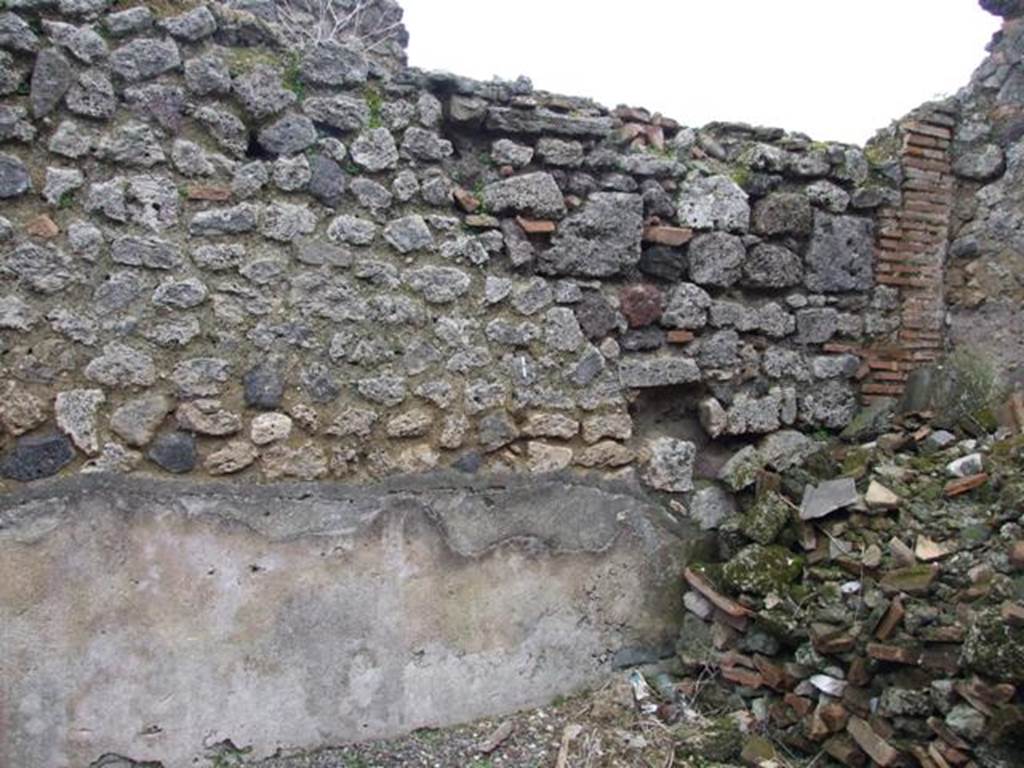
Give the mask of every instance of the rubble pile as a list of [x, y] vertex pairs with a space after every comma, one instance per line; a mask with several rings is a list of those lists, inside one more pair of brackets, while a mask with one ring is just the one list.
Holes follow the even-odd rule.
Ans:
[[750, 734], [742, 759], [749, 765], [769, 765], [783, 748], [842, 765], [1010, 768], [1024, 763], [1024, 438], [1018, 429], [999, 427], [989, 434], [975, 418], [948, 426], [937, 412], [897, 413], [884, 403], [868, 408], [835, 442], [817, 441], [796, 432], [777, 434], [739, 453], [725, 467], [719, 477], [736, 491], [741, 511], [719, 527], [716, 556], [686, 569], [685, 617], [678, 653], [690, 677], [679, 687], [695, 697], [709, 669], [728, 685], [727, 706], [745, 705], [741, 724]]

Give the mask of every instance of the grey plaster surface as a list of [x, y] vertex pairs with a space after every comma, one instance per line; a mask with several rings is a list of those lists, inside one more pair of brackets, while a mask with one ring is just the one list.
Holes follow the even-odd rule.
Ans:
[[84, 767], [106, 752], [161, 762], [168, 768], [201, 764], [204, 748], [227, 739], [255, 754], [396, 734], [534, 706], [597, 680], [623, 648], [664, 646], [675, 638], [680, 600], [679, 572], [692, 535], [671, 524], [658, 504], [631, 486], [590, 483], [575, 477], [510, 478], [435, 475], [358, 487], [323, 484], [234, 485], [181, 483], [109, 476], [86, 476], [43, 483], [0, 497], [0, 766]]

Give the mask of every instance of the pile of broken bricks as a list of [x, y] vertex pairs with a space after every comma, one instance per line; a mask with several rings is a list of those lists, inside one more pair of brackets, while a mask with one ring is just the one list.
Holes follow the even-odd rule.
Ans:
[[[818, 758], [814, 765], [1012, 768], [1024, 765], [1024, 438], [1007, 430], [966, 438], [908, 418], [864, 445], [802, 442], [793, 462], [758, 460], [773, 452], [770, 445], [749, 449], [731, 479], [742, 513], [718, 529], [717, 556], [687, 568], [684, 604], [688, 610], [679, 647], [691, 689], [711, 671], [717, 672], [750, 737]], [[773, 765], [770, 752], [754, 750], [749, 765]], [[704, 655], [699, 650], [701, 635], [708, 638]]]

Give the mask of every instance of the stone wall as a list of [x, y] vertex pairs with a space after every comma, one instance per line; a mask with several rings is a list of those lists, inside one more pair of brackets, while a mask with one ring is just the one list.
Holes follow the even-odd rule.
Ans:
[[367, 54], [348, 40], [297, 48], [273, 21], [274, 3], [194, 4], [16, 0], [0, 18], [0, 196], [0, 349], [2, 353], [0, 474], [11, 487], [58, 473], [129, 471], [268, 479], [370, 478], [437, 467], [543, 472], [571, 467], [602, 470], [633, 466], [658, 490], [689, 492], [693, 444], [633, 428], [638, 392], [668, 387], [694, 405], [710, 438], [758, 435], [789, 426], [839, 429], [857, 410], [855, 376], [865, 376], [855, 351], [894, 337], [901, 317], [899, 291], [874, 277], [878, 208], [899, 205], [900, 157], [765, 128], [720, 123], [696, 131], [640, 109], [606, 109], [585, 100], [534, 91], [527, 80], [483, 82], [401, 66], [403, 29]]
[[[235, 739], [259, 752], [440, 724], [538, 702], [593, 680], [617, 661], [655, 659], [679, 621], [681, 566], [723, 520], [735, 518], [762, 469], [785, 471], [817, 448], [805, 434], [846, 427], [864, 399], [898, 395], [913, 368], [942, 356], [950, 340], [995, 348], [1009, 371], [1020, 362], [1019, 150], [1023, 24], [1019, 2], [987, 2], [1010, 18], [971, 86], [955, 99], [923, 107], [858, 149], [776, 129], [720, 123], [694, 130], [658, 114], [535, 90], [528, 80], [480, 82], [406, 66], [401, 11], [391, 0], [337, 3], [352, 16], [336, 30], [309, 0], [160, 1], [5, 0], [0, 11], [0, 628], [0, 693], [1, 763], [81, 766], [111, 750], [172, 766], [194, 764], [205, 740]], [[306, 677], [279, 666], [284, 654]]]
[[1012, 383], [1019, 385], [1024, 379], [1024, 316], [1020, 310], [1024, 292], [1024, 206], [1022, 166], [1024, 125], [1024, 68], [1020, 62], [1024, 47], [1024, 22], [1020, 3], [1006, 0], [984, 0], [981, 5], [1006, 19], [989, 47], [990, 55], [975, 72], [969, 85], [957, 94], [955, 102], [961, 113], [951, 145], [957, 184], [946, 294], [949, 306], [949, 335], [952, 344], [984, 351], [995, 359]]

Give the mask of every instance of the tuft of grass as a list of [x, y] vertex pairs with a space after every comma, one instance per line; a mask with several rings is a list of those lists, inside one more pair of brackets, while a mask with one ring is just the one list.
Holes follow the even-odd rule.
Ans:
[[291, 53], [285, 70], [283, 79], [284, 87], [293, 92], [300, 102], [305, 98], [306, 89], [301, 74], [301, 61], [300, 56], [296, 53]]
[[654, 146], [653, 144], [648, 144], [643, 148], [646, 153], [666, 158], [671, 160], [675, 158], [675, 154], [671, 147], [666, 144], [661, 147]]
[[237, 747], [234, 743], [229, 740], [215, 746], [213, 754], [209, 757], [210, 763], [209, 768], [244, 768], [246, 756], [252, 752], [252, 746], [241, 748]]
[[194, 9], [200, 5], [203, 0], [146, 0], [142, 3], [137, 0], [115, 0], [110, 9], [112, 11], [120, 11], [143, 5], [147, 6], [157, 18], [163, 18], [176, 16]]
[[234, 48], [227, 55], [227, 61], [230, 74], [234, 77], [247, 73], [262, 65], [269, 66], [281, 71], [282, 67], [281, 57], [270, 51], [251, 48]]
[[74, 190], [66, 190], [60, 197], [58, 201], [58, 209], [67, 209], [73, 206], [75, 194]]
[[372, 129], [383, 127], [382, 113], [383, 99], [378, 89], [369, 84], [364, 90], [364, 99], [369, 111], [368, 129]]

